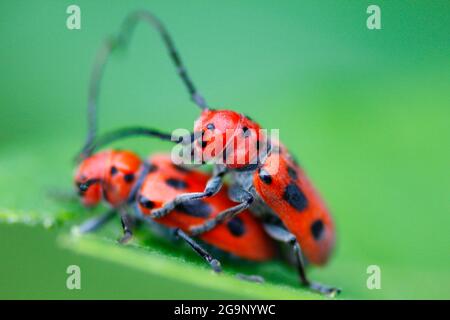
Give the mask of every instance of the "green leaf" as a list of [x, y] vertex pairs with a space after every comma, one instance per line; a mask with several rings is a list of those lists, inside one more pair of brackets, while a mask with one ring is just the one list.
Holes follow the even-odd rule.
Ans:
[[236, 278], [236, 272], [225, 271], [220, 274], [215, 274], [208, 266], [201, 266], [185, 258], [166, 254], [164, 251], [144, 246], [136, 245], [120, 246], [115, 241], [95, 236], [85, 236], [81, 237], [65, 236], [60, 239], [63, 246], [80, 253], [94, 257], [104, 259], [113, 263], [118, 263], [128, 268], [141, 270], [150, 273], [179, 282], [182, 287], [186, 289], [193, 285], [212, 290], [222, 292], [224, 296], [233, 295], [237, 293], [249, 299], [320, 299], [324, 297], [309, 291], [289, 286], [278, 285], [274, 283], [254, 283]]

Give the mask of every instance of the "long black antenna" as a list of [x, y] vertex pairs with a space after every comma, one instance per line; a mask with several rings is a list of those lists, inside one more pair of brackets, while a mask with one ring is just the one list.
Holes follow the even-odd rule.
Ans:
[[88, 133], [85, 144], [81, 153], [82, 157], [88, 155], [87, 150], [92, 144], [97, 133], [97, 114], [100, 86], [106, 65], [112, 52], [118, 48], [123, 47], [127, 47], [137, 23], [141, 21], [146, 22], [152, 27], [156, 29], [160, 35], [177, 70], [179, 75], [182, 80], [195, 104], [202, 110], [208, 108], [206, 101], [197, 90], [189, 76], [175, 47], [173, 40], [161, 21], [150, 12], [141, 10], [132, 13], [125, 19], [117, 36], [114, 36], [107, 39], [97, 53], [91, 75], [89, 90], [88, 105]]
[[194, 138], [194, 134], [185, 137], [181, 136], [176, 137], [171, 135], [172, 134], [165, 133], [155, 129], [142, 127], [128, 127], [114, 130], [102, 135], [97, 139], [90, 144], [86, 146], [85, 151], [86, 154], [91, 154], [97, 149], [103, 146], [111, 143], [115, 141], [130, 137], [143, 136], [155, 138], [165, 141], [170, 141], [177, 144], [180, 143], [187, 144], [191, 144]]

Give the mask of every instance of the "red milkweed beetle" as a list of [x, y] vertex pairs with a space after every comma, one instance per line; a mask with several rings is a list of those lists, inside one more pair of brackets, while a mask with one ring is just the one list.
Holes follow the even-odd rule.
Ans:
[[[229, 173], [233, 179], [229, 192], [230, 198], [239, 204], [230, 207], [200, 225], [190, 228], [191, 234], [198, 235], [211, 230], [221, 223], [248, 209], [261, 218], [267, 232], [276, 239], [291, 244], [296, 256], [296, 260], [301, 284], [324, 294], [333, 295], [339, 293], [339, 289], [311, 282], [305, 275], [303, 256], [312, 264], [321, 265], [325, 264], [330, 256], [335, 244], [335, 233], [334, 224], [330, 214], [323, 202], [304, 172], [296, 163], [283, 145], [276, 140], [270, 141], [264, 134], [260, 134], [260, 126], [248, 117], [232, 110], [216, 110], [209, 108], [205, 100], [196, 89], [187, 73], [167, 31], [160, 21], [150, 13], [140, 11], [130, 15], [126, 20], [119, 36], [113, 39], [110, 51], [119, 46], [127, 45], [130, 34], [139, 20], [148, 21], [160, 33], [180, 76], [193, 100], [202, 111], [194, 126], [194, 150], [200, 152], [203, 160], [215, 163], [213, 176], [207, 182], [203, 192], [188, 193], [180, 194], [161, 208], [152, 210], [150, 214], [153, 218], [162, 218], [172, 212], [175, 207], [187, 201], [194, 201], [211, 197], [218, 193], [222, 188], [224, 175]], [[143, 128], [131, 128], [114, 132], [104, 142], [108, 142], [132, 135], [147, 134]], [[251, 149], [228, 148], [238, 136], [244, 137], [247, 145], [256, 146], [256, 156], [248, 151]], [[91, 104], [89, 113], [91, 133], [95, 131], [95, 104]], [[205, 152], [209, 145], [214, 143], [216, 152]], [[257, 147], [264, 142], [268, 142], [268, 147], [261, 150]], [[99, 64], [102, 71], [109, 52]], [[240, 163], [235, 162], [239, 152], [244, 161]], [[83, 152], [89, 149], [89, 136]], [[231, 130], [233, 135], [227, 136], [227, 130]], [[160, 137], [169, 141], [165, 136]], [[98, 84], [94, 87], [98, 90]]]

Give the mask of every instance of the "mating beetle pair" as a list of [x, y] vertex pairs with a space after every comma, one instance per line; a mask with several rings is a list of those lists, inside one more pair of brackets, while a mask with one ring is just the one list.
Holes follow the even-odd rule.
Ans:
[[[81, 154], [82, 161], [76, 173], [75, 181], [84, 204], [93, 206], [104, 198], [120, 214], [124, 230], [123, 243], [131, 237], [130, 208], [137, 208], [137, 215], [173, 228], [175, 234], [182, 238], [216, 270], [220, 270], [220, 263], [190, 237], [198, 236], [205, 242], [243, 258], [259, 261], [269, 260], [275, 256], [276, 248], [273, 240], [281, 241], [292, 247], [301, 284], [321, 293], [335, 296], [339, 289], [312, 282], [306, 276], [304, 258], [312, 264], [324, 265], [330, 256], [335, 242], [335, 233], [333, 221], [326, 207], [304, 172], [281, 143], [276, 139], [270, 139], [262, 133], [258, 124], [246, 116], [231, 110], [212, 110], [193, 85], [168, 33], [162, 23], [149, 12], [139, 11], [126, 18], [119, 35], [108, 40], [101, 50], [92, 75], [90, 91], [88, 116], [89, 130], [87, 140]], [[159, 32], [183, 82], [196, 105], [201, 109], [200, 117], [195, 123], [191, 141], [192, 150], [201, 155], [203, 161], [214, 164], [211, 177], [199, 171], [173, 164], [167, 155], [156, 156], [144, 161], [130, 151], [104, 151], [93, 154], [96, 149], [116, 140], [131, 136], [144, 135], [171, 141], [171, 135], [147, 128], [128, 128], [115, 131], [96, 139], [96, 110], [101, 78], [110, 53], [118, 47], [127, 45], [132, 32], [139, 21], [146, 21]], [[104, 217], [81, 226], [84, 231], [98, 226]], [[246, 146], [255, 146], [256, 152], [251, 152], [251, 148], [242, 148], [234, 143], [239, 136]], [[228, 174], [231, 178], [230, 188], [224, 186], [223, 179]]]

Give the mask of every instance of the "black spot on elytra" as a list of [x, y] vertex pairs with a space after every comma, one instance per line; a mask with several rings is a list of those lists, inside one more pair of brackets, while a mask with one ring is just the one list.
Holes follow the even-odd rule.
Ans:
[[201, 147], [204, 148], [206, 147], [208, 142], [203, 140], [203, 138], [205, 133], [204, 129], [201, 134]]
[[244, 126], [242, 130], [243, 130], [243, 135], [244, 137], [248, 137], [250, 135], [249, 128], [245, 126]]
[[210, 216], [211, 212], [211, 208], [209, 204], [202, 200], [190, 200], [192, 201], [188, 201], [178, 204], [174, 209], [178, 211], [194, 217], [207, 218]]
[[114, 176], [118, 171], [118, 169], [114, 166], [112, 166], [110, 170], [111, 177], [112, 176]]
[[148, 209], [153, 209], [155, 205], [154, 202], [145, 197], [141, 195], [139, 195], [138, 198], [138, 202], [144, 207]]
[[259, 177], [263, 182], [267, 184], [271, 184], [272, 182], [272, 178], [270, 174], [264, 169], [259, 169], [258, 171]]
[[176, 189], [186, 189], [187, 187], [187, 183], [184, 181], [179, 179], [173, 178], [169, 178], [165, 180], [166, 184]]
[[294, 182], [290, 182], [292, 183], [288, 184], [284, 191], [283, 198], [285, 200], [293, 207], [298, 211], [302, 211], [307, 207], [308, 203], [306, 196], [304, 194]]
[[135, 175], [131, 173], [132, 174], [125, 174], [124, 177], [125, 182], [130, 183], [134, 181], [135, 177]]
[[245, 232], [245, 226], [242, 220], [238, 217], [234, 217], [227, 223], [227, 227], [231, 233], [232, 234], [237, 237], [238, 237], [242, 236]]
[[224, 149], [222, 153], [222, 160], [225, 165], [227, 163], [227, 159], [228, 147]]
[[296, 169], [290, 166], [287, 167], [288, 175], [292, 178], [290, 179], [297, 180], [298, 180], [298, 177]]
[[324, 225], [322, 220], [318, 219], [311, 224], [311, 232], [315, 240], [319, 240], [323, 234], [324, 230]]

